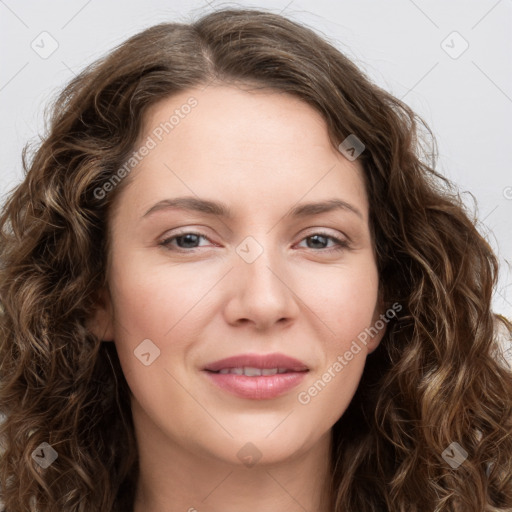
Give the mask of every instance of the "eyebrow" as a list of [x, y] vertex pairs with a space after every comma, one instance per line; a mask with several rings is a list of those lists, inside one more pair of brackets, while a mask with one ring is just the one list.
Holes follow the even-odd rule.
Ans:
[[[147, 217], [151, 214], [161, 210], [176, 209], [197, 212], [227, 219], [233, 219], [234, 215], [231, 209], [226, 205], [220, 202], [188, 196], [169, 199], [165, 199], [158, 202], [143, 214], [141, 218]], [[337, 210], [344, 210], [355, 214], [364, 220], [363, 214], [354, 206], [347, 202], [337, 198], [333, 198], [327, 200], [300, 204], [291, 209], [285, 216], [298, 218], [316, 215]]]

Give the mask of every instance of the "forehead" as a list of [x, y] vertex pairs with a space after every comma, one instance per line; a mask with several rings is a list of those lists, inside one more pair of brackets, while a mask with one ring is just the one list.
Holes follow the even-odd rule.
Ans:
[[132, 198], [142, 208], [152, 201], [175, 195], [194, 194], [204, 197], [220, 196], [246, 203], [250, 200], [261, 207], [274, 205], [280, 198], [283, 205], [305, 199], [341, 195], [356, 203], [359, 209], [366, 212], [367, 204], [361, 167], [357, 161], [351, 162], [332, 146], [325, 121], [319, 113], [308, 104], [289, 94], [268, 90], [249, 90], [233, 86], [209, 86], [203, 88], [186, 90], [158, 102], [147, 111], [136, 148], [148, 143], [152, 147], [132, 172]]

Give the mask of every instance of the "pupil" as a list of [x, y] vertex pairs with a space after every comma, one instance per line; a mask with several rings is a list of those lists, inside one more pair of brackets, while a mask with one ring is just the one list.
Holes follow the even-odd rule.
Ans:
[[[179, 240], [185, 240], [185, 245], [186, 247], [190, 247], [189, 242], [193, 247], [197, 241], [197, 235], [193, 234], [187, 234], [180, 237], [179, 236]], [[182, 245], [184, 244], [179, 244]]]
[[[314, 235], [308, 238], [314, 242], [312, 243], [318, 242], [319, 239], [323, 239], [324, 241], [325, 242], [320, 242], [321, 245], [325, 245], [326, 237], [321, 235]], [[309, 242], [308, 245], [309, 247]]]

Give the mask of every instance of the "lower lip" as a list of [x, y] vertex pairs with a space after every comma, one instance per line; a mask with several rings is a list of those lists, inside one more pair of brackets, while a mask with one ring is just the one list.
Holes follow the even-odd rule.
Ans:
[[214, 373], [206, 370], [205, 372], [212, 382], [222, 389], [243, 398], [255, 400], [262, 400], [275, 398], [284, 394], [298, 385], [304, 378], [308, 372], [294, 372], [263, 376], [257, 376], [251, 377], [243, 375]]

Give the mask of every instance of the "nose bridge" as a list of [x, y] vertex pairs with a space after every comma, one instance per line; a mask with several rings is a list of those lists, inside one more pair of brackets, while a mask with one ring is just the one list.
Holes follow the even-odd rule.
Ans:
[[236, 298], [237, 307], [236, 314], [241, 318], [248, 318], [257, 323], [271, 323], [285, 317], [291, 317], [294, 313], [294, 306], [293, 294], [286, 283], [286, 273], [279, 248], [272, 247], [272, 235], [263, 233], [246, 237], [236, 248], [235, 279], [238, 280]]
[[272, 235], [262, 233], [248, 236], [235, 248], [239, 258], [237, 265], [240, 270], [240, 279], [244, 281], [246, 285], [253, 287], [256, 286], [263, 291], [276, 291], [283, 286], [275, 274], [282, 265], [279, 259], [279, 251], [272, 247]]

